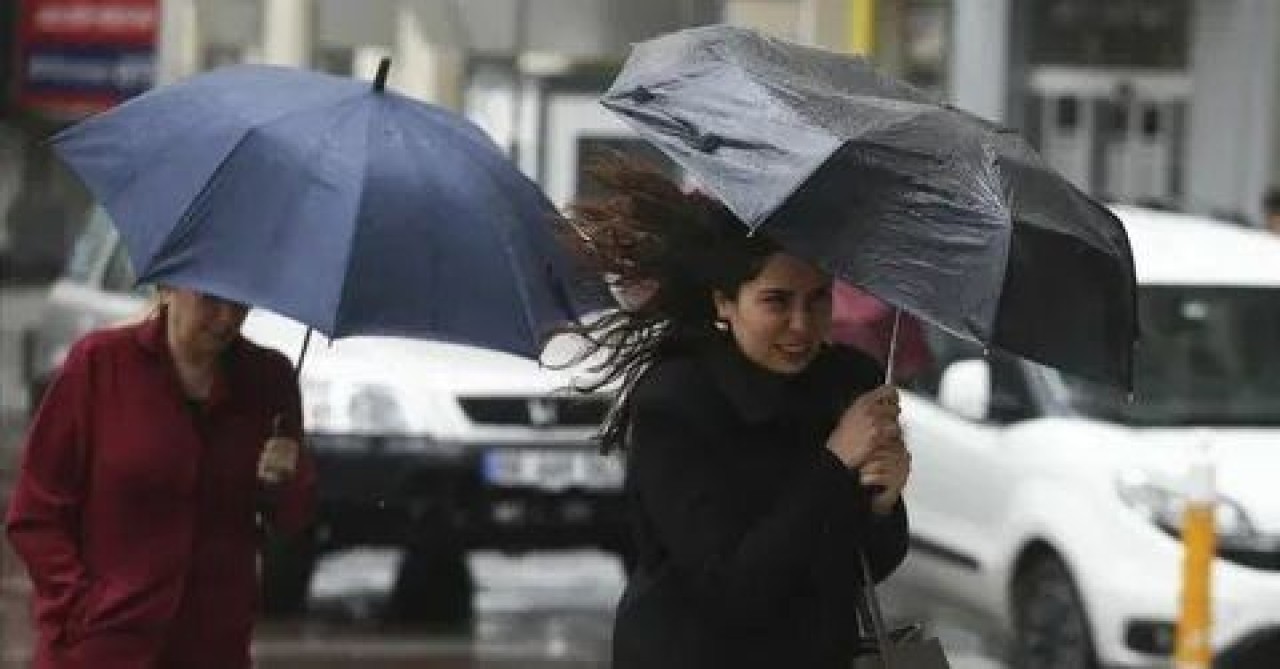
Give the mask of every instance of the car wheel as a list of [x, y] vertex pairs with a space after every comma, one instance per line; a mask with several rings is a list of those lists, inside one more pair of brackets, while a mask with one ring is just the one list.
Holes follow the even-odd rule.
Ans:
[[1061, 560], [1051, 555], [1042, 555], [1031, 560], [1018, 574], [1013, 591], [1014, 632], [1012, 666], [1021, 669], [1096, 669], [1097, 665], [1086, 614], [1077, 590], [1066, 567]]
[[390, 622], [420, 624], [451, 629], [470, 626], [473, 616], [474, 584], [464, 551], [457, 542], [444, 539], [431, 545], [421, 544], [410, 547], [400, 565], [386, 609], [386, 617]]
[[308, 534], [291, 537], [273, 537], [267, 540], [262, 550], [261, 577], [261, 608], [264, 615], [271, 617], [284, 617], [305, 614], [310, 585], [317, 560], [317, 552], [312, 538]]

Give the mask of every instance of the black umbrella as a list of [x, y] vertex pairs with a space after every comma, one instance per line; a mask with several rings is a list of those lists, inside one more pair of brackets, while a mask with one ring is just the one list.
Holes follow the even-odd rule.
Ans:
[[1128, 239], [1118, 218], [1059, 176], [1016, 133], [937, 102], [918, 89], [879, 73], [863, 59], [793, 44], [734, 27], [716, 26], [679, 31], [638, 45], [602, 102], [681, 166], [747, 224], [881, 298], [952, 332], [1094, 380], [1130, 388], [1133, 346], [1137, 338], [1135, 274]]

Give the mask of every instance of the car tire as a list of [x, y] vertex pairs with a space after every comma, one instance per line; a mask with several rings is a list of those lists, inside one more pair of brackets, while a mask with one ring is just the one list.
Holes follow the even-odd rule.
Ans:
[[1087, 616], [1078, 591], [1065, 564], [1052, 554], [1042, 554], [1031, 559], [1018, 573], [1013, 588], [1013, 614], [1014, 630], [1011, 666], [1017, 669], [1094, 669], [1098, 667]]
[[474, 615], [473, 602], [474, 584], [464, 550], [459, 542], [436, 536], [438, 541], [430, 544], [422, 543], [409, 547], [399, 567], [386, 608], [387, 622], [421, 624], [438, 628], [453, 629], [469, 627]]
[[289, 617], [301, 615], [306, 612], [308, 596], [312, 577], [318, 557], [313, 538], [309, 534], [290, 537], [272, 537], [267, 540], [262, 550], [261, 575], [261, 611], [267, 617]]

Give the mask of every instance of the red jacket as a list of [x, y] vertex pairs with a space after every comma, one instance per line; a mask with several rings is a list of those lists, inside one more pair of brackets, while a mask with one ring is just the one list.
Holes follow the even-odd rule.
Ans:
[[[27, 566], [35, 587], [34, 612], [38, 633], [35, 668], [248, 668], [248, 651], [256, 605], [256, 464], [277, 412], [284, 415], [286, 433], [300, 439], [300, 396], [287, 358], [239, 338], [230, 348], [208, 403], [199, 408], [187, 403], [169, 353], [164, 318], [153, 318], [138, 325], [92, 333], [76, 344], [44, 399], [28, 435], [23, 464], [9, 507], [7, 526], [9, 540]], [[304, 453], [297, 477], [274, 495], [271, 522], [282, 531], [299, 530], [309, 519], [314, 497], [314, 468]]]

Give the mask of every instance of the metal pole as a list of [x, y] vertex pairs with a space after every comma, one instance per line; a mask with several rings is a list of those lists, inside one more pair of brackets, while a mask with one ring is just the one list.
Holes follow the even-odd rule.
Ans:
[[893, 384], [896, 359], [896, 352], [898, 346], [902, 313], [901, 308], [895, 307], [894, 318], [891, 337], [885, 365], [885, 371], [884, 384], [889, 385]]
[[1212, 564], [1216, 550], [1214, 465], [1207, 451], [1200, 454], [1191, 467], [1181, 537], [1184, 548], [1183, 575], [1181, 589], [1180, 613], [1175, 636], [1175, 669], [1210, 669], [1212, 662], [1211, 629], [1212, 617], [1211, 582]]

